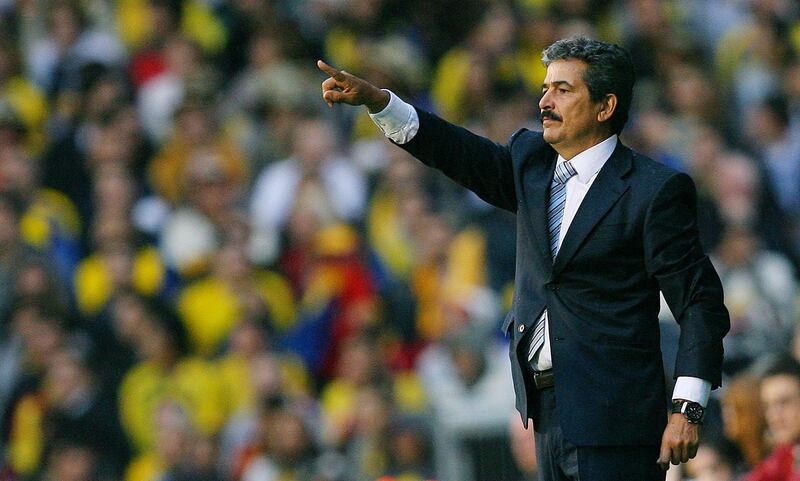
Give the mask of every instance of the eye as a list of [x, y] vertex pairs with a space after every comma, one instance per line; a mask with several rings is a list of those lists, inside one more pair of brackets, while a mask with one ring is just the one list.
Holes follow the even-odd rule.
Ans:
[[564, 93], [568, 92], [568, 90], [564, 88], [558, 88], [558, 92], [560, 93]]

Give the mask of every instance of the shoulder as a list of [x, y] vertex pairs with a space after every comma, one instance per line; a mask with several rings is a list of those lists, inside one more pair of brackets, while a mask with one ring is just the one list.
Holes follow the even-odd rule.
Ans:
[[676, 170], [652, 159], [621, 144], [621, 148], [628, 150], [631, 161], [631, 169], [630, 180], [632, 184], [654, 195], [666, 192], [673, 192], [677, 191], [687, 193], [695, 193], [694, 182], [689, 174]]
[[529, 158], [544, 158], [544, 156], [552, 154], [554, 150], [543, 138], [543, 133], [539, 131], [533, 131], [526, 128], [521, 128], [512, 134], [507, 143], [508, 148], [513, 158], [519, 161]]
[[635, 175], [639, 177], [646, 178], [652, 182], [665, 181], [670, 178], [681, 173], [674, 169], [626, 146], [622, 145], [621, 147], [629, 151], [633, 169]]
[[763, 460], [743, 481], [759, 481], [784, 477], [787, 466], [791, 466], [793, 460], [792, 445], [780, 445], [774, 449], [770, 456]]
[[511, 135], [507, 144], [510, 149], [519, 149], [540, 148], [548, 145], [543, 138], [543, 133], [539, 131], [533, 131], [526, 128], [520, 128]]

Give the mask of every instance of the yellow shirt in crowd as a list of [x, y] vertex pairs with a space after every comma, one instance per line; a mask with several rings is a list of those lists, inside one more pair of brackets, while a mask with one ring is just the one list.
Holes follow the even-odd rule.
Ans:
[[[180, 296], [178, 302], [178, 311], [185, 324], [193, 347], [196, 353], [206, 356], [216, 353], [236, 325], [242, 320], [244, 308], [236, 292], [226, 283], [216, 277], [207, 277], [188, 286]], [[270, 318], [278, 331], [284, 330], [292, 324], [296, 316], [292, 291], [284, 277], [274, 272], [263, 271], [252, 275], [252, 286], [267, 307]]]

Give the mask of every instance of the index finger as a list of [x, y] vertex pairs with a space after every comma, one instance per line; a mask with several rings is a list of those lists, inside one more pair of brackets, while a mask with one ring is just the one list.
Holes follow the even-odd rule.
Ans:
[[344, 81], [345, 77], [343, 73], [321, 60], [318, 60], [317, 63], [318, 68], [327, 74], [331, 77], [338, 81]]
[[657, 461], [662, 470], [667, 471], [669, 467], [671, 454], [671, 450], [668, 446], [662, 445], [659, 457]]

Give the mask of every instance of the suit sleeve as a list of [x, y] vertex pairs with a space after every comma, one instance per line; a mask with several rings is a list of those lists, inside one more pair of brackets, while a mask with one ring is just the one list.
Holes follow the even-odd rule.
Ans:
[[646, 267], [649, 275], [656, 280], [681, 330], [674, 376], [690, 376], [708, 380], [714, 388], [721, 386], [721, 371], [723, 356], [722, 340], [730, 327], [729, 314], [723, 303], [723, 292], [721, 282], [710, 260], [703, 251], [700, 243], [696, 218], [696, 191], [691, 178], [685, 174], [675, 174], [666, 180], [652, 200], [645, 219], [644, 242]]
[[458, 126], [449, 123], [430, 113], [417, 109], [420, 124], [417, 134], [406, 143], [398, 145], [429, 166], [439, 170], [459, 184], [474, 192], [485, 201], [495, 206], [516, 213], [517, 201], [514, 184], [511, 150], [512, 144], [524, 129], [519, 130], [510, 138], [508, 146], [498, 144]]

